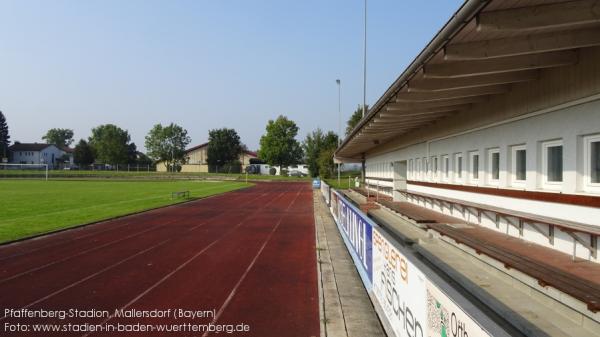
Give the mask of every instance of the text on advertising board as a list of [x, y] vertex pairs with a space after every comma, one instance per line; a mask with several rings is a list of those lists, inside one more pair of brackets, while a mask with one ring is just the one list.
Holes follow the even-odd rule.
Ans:
[[373, 230], [371, 224], [357, 211], [342, 198], [337, 198], [338, 204], [337, 210], [338, 212], [337, 220], [343, 231], [346, 237], [352, 246], [354, 252], [358, 257], [363, 267], [366, 271], [369, 279], [372, 281], [372, 234]]

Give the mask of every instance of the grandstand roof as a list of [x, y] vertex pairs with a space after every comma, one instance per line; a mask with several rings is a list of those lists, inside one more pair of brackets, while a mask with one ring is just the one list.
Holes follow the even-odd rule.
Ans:
[[335, 157], [343, 161], [356, 161], [375, 148], [407, 134], [416, 134], [428, 128], [444, 123], [457, 114], [485, 104], [493, 97], [510, 93], [514, 84], [539, 80], [540, 73], [551, 68], [573, 65], [579, 61], [579, 49], [600, 45], [600, 1], [594, 0], [467, 0], [406, 69], [400, 75], [372, 107], [335, 152]]

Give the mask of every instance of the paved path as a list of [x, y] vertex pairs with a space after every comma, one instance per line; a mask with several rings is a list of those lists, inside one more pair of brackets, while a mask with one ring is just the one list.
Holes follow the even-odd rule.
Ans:
[[[318, 297], [312, 193], [308, 183], [263, 183], [254, 187], [206, 199], [160, 209], [0, 247], [0, 336], [205, 336], [215, 334], [185, 330], [201, 324], [242, 329], [238, 324], [246, 323], [251, 331], [231, 334], [237, 336], [319, 336]], [[60, 324], [53, 327], [73, 329], [75, 324], [93, 324], [108, 329], [143, 324], [156, 329], [162, 324], [180, 329], [176, 332], [67, 332], [32, 332], [33, 324]], [[102, 317], [50, 317], [22, 318], [6, 316], [5, 308], [35, 310], [36, 315], [63, 310], [96, 310], [102, 316], [105, 310], [110, 314]], [[164, 318], [144, 317], [130, 318], [114, 316], [115, 309], [135, 309], [150, 315], [153, 309], [163, 313], [170, 309], [203, 310], [204, 318], [173, 318], [173, 312]], [[6, 331], [6, 324], [27, 324], [28, 332]]]
[[362, 283], [335, 223], [320, 193], [316, 190], [313, 197], [315, 212], [315, 221], [317, 229], [317, 238], [319, 267], [321, 286], [321, 336], [334, 337], [382, 337], [386, 336], [367, 293]]

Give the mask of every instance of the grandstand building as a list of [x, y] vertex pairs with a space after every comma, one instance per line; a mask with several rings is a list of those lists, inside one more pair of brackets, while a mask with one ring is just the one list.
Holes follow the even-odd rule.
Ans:
[[596, 1], [494, 1], [467, 1], [374, 105], [334, 154], [338, 160], [363, 161], [365, 184], [369, 189], [446, 214], [590, 261], [599, 262], [598, 237], [600, 226], [600, 3]]
[[[467, 0], [430, 42], [382, 95], [337, 149], [334, 155], [339, 162], [361, 162], [364, 180], [362, 187], [329, 194], [334, 215], [339, 215], [341, 232], [351, 227], [347, 245], [351, 251], [358, 225], [347, 220], [351, 208], [344, 200], [350, 200], [366, 216], [362, 224], [374, 220], [373, 232], [388, 234], [390, 239], [373, 236], [373, 251], [380, 249], [388, 257], [387, 247], [391, 245], [405, 251], [405, 255], [435, 266], [437, 270], [424, 272], [422, 279], [441, 275], [457, 284], [458, 293], [478, 299], [463, 307], [464, 312], [474, 313], [470, 304], [490, 309], [486, 315], [512, 328], [511, 336], [600, 336], [600, 75], [600, 0]], [[372, 286], [377, 312], [396, 330], [403, 326], [387, 310], [377, 309], [377, 305], [386, 306], [384, 281], [374, 276]], [[373, 275], [383, 275], [395, 265], [378, 256], [372, 266], [365, 264], [362, 272], [373, 270]], [[403, 300], [415, 292], [404, 289], [406, 282], [397, 281], [394, 291], [405, 292]], [[412, 305], [423, 305], [423, 295], [414, 297]], [[356, 261], [369, 260], [368, 255], [357, 255]], [[491, 325], [481, 322], [484, 331]]]

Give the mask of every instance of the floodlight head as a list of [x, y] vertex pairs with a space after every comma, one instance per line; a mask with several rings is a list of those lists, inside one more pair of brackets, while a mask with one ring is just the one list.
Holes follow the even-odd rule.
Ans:
[[336, 83], [339, 85], [341, 83], [340, 79], [336, 79]]

